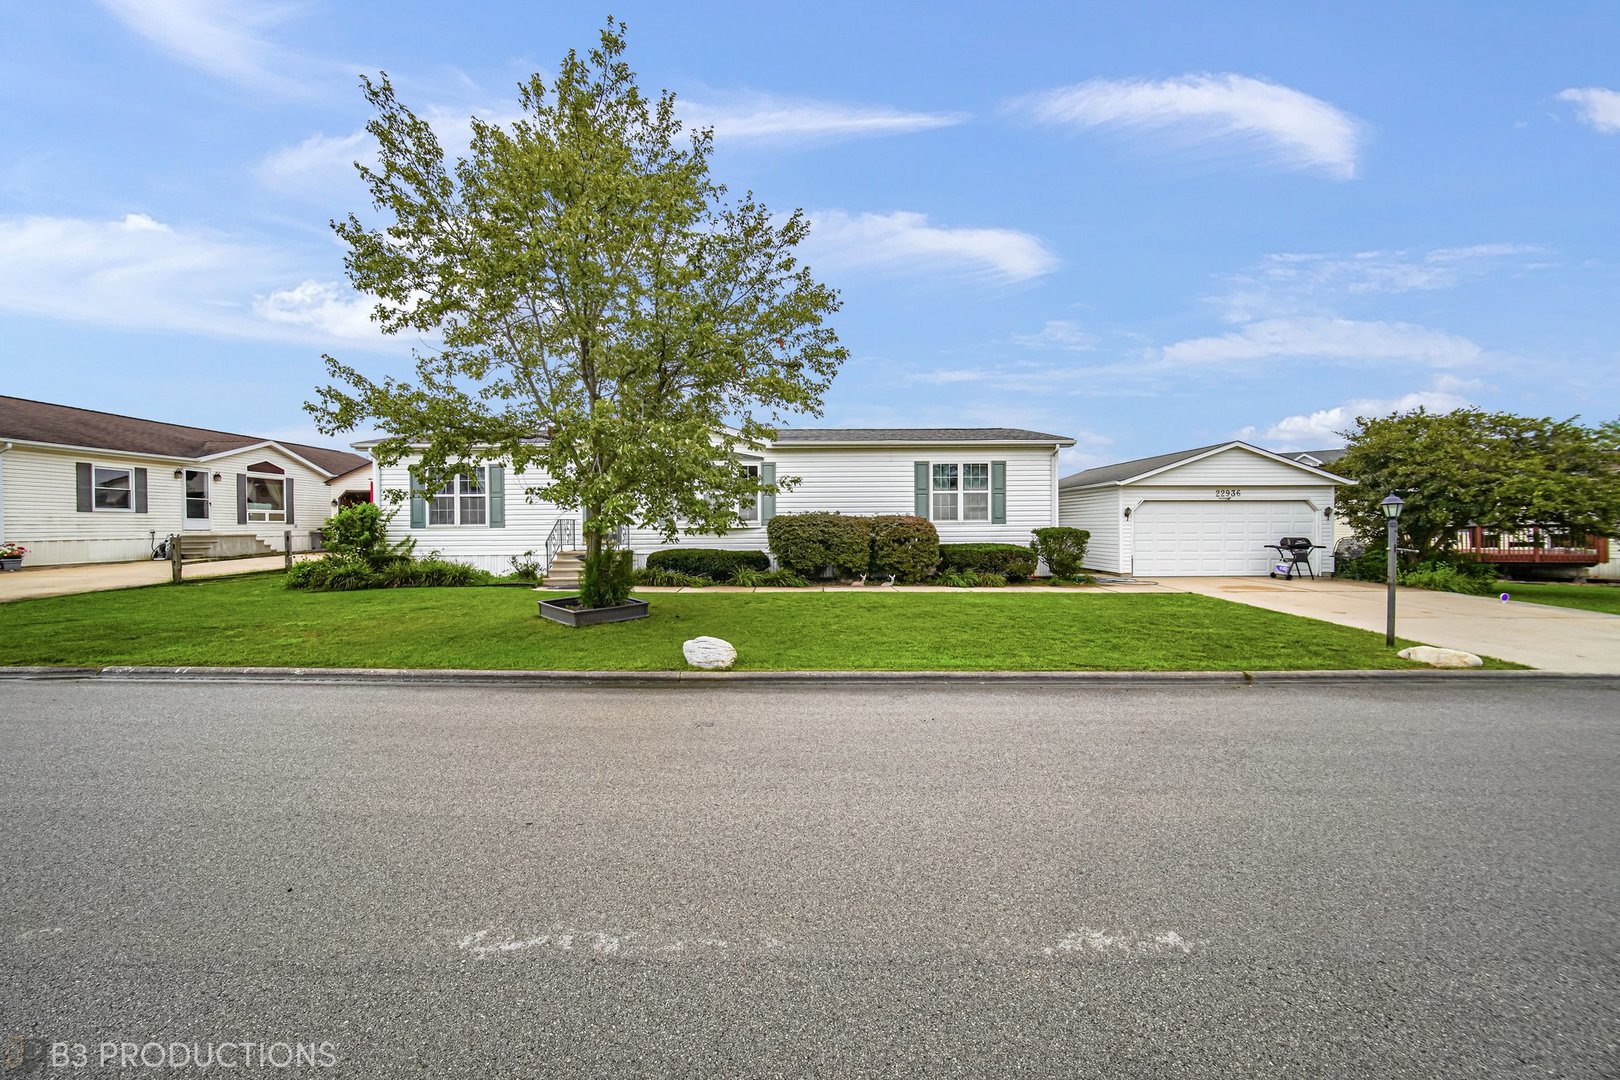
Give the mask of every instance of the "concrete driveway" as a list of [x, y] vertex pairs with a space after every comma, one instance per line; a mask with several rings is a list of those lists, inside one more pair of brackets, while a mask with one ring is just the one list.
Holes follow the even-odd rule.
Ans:
[[[1397, 634], [1404, 638], [1519, 663], [1541, 670], [1577, 673], [1620, 674], [1620, 617], [1596, 612], [1440, 592], [1400, 588], [1397, 597]], [[1340, 580], [1280, 580], [1246, 577], [1158, 578], [1160, 588], [1209, 596], [1279, 612], [1307, 617], [1383, 633], [1386, 625], [1386, 593], [1383, 585]]]
[[[0, 574], [0, 602], [91, 592], [123, 589], [163, 583], [171, 581], [171, 567], [168, 561], [140, 561], [116, 563], [67, 566], [47, 566]], [[285, 564], [285, 555], [277, 554], [270, 556], [191, 563], [183, 567], [184, 580], [190, 580], [281, 569]]]

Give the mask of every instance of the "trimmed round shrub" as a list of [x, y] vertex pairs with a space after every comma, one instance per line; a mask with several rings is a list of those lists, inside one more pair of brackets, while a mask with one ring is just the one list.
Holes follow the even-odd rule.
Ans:
[[1090, 537], [1089, 531], [1077, 528], [1057, 526], [1033, 530], [1033, 540], [1029, 549], [1045, 562], [1053, 576], [1066, 579], [1075, 578], [1081, 574], [1085, 553]]
[[912, 515], [879, 515], [870, 519], [871, 553], [868, 574], [876, 576], [893, 576], [900, 582], [918, 582], [930, 576], [939, 564], [941, 547], [935, 525], [923, 518]]
[[650, 552], [645, 560], [647, 568], [707, 578], [716, 582], [730, 581], [739, 570], [746, 569], [763, 572], [770, 568], [770, 557], [766, 552], [748, 550], [738, 551], [709, 548], [673, 548]]
[[767, 524], [767, 536], [770, 550], [781, 568], [811, 580], [820, 579], [829, 568], [835, 576], [853, 576], [868, 572], [871, 554], [870, 527], [868, 519], [828, 512], [775, 515]]
[[1030, 548], [1014, 544], [993, 543], [940, 544], [940, 567], [944, 569], [996, 574], [1008, 580], [1024, 580], [1034, 575], [1038, 558]]

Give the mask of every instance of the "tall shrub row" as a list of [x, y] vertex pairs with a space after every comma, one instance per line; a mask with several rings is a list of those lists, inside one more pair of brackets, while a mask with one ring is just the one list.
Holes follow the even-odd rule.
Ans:
[[783, 570], [814, 580], [829, 572], [834, 576], [892, 576], [902, 582], [922, 581], [932, 574], [939, 564], [940, 550], [937, 529], [926, 519], [911, 515], [881, 515], [867, 517], [826, 512], [775, 515], [766, 525], [769, 548]]

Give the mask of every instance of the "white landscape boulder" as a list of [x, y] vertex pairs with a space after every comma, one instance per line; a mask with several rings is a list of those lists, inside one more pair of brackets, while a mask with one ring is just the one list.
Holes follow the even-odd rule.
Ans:
[[1397, 655], [1402, 658], [1426, 664], [1439, 668], [1472, 668], [1482, 666], [1482, 659], [1477, 655], [1457, 650], [1427, 646], [1417, 646], [1401, 650]]
[[737, 656], [736, 649], [728, 642], [722, 639], [708, 636], [702, 636], [683, 642], [683, 654], [688, 664], [701, 669], [720, 670], [729, 668], [735, 663]]

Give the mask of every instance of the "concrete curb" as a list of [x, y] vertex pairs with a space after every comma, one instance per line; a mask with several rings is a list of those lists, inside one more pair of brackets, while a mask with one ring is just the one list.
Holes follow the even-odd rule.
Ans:
[[108, 667], [0, 667], [0, 680], [93, 680], [239, 682], [290, 682], [373, 685], [466, 685], [634, 687], [747, 687], [793, 685], [906, 684], [935, 687], [944, 684], [1077, 687], [1105, 685], [1184, 684], [1231, 685], [1456, 680], [1481, 681], [1530, 680], [1620, 681], [1620, 675], [1504, 670], [1355, 670], [1248, 672], [952, 671], [835, 671], [731, 672], [687, 671], [555, 671], [452, 669], [384, 669], [165, 667], [112, 666]]

